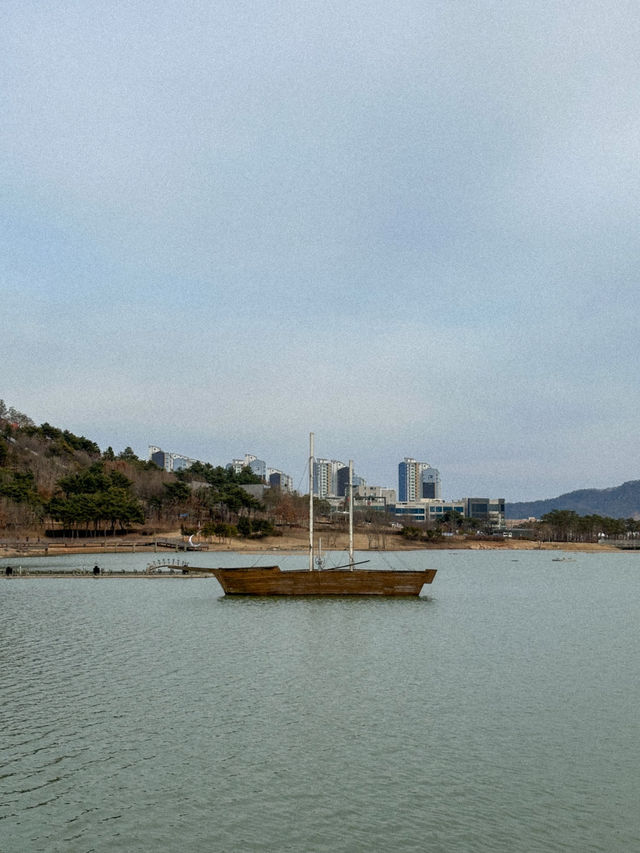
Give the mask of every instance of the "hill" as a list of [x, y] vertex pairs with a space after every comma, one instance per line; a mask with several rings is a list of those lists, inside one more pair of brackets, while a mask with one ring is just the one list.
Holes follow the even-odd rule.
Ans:
[[519, 519], [533, 517], [539, 518], [547, 513], [557, 510], [571, 510], [580, 515], [599, 515], [614, 518], [640, 518], [640, 480], [632, 480], [615, 487], [600, 489], [583, 489], [563, 494], [558, 497], [535, 501], [507, 503], [505, 507], [505, 516], [510, 519]]
[[249, 491], [251, 486], [262, 485], [262, 480], [247, 468], [239, 472], [199, 462], [180, 472], [166, 472], [150, 461], [140, 460], [129, 446], [116, 455], [110, 446], [103, 453], [95, 442], [45, 423], [37, 427], [29, 417], [0, 401], [0, 538], [33, 535], [89, 537], [124, 535], [130, 530], [155, 533], [180, 528], [186, 533], [201, 531], [204, 536], [260, 538], [275, 533], [274, 520], [293, 524], [301, 510], [306, 511], [305, 499], [275, 491], [260, 500]]

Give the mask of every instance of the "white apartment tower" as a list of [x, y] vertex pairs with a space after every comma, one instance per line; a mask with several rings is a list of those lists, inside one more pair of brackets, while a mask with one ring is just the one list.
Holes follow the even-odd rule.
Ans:
[[421, 462], [406, 456], [403, 461], [399, 463], [398, 490], [398, 501], [403, 502], [413, 502], [428, 499], [441, 499], [441, 485], [439, 471], [426, 462]]
[[314, 495], [323, 498], [338, 495], [338, 471], [346, 467], [344, 463], [336, 460], [320, 459], [314, 460], [313, 483]]

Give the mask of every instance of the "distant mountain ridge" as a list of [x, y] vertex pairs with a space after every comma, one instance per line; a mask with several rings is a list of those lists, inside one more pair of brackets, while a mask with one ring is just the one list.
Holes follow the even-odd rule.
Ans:
[[563, 494], [557, 497], [538, 501], [505, 503], [505, 517], [511, 519], [520, 519], [532, 517], [539, 518], [543, 515], [554, 510], [572, 510], [579, 515], [600, 515], [612, 518], [640, 518], [640, 480], [632, 480], [615, 487], [600, 489], [583, 489]]

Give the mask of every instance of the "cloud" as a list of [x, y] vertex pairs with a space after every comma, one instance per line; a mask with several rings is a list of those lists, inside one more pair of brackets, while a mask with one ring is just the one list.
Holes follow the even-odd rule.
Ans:
[[338, 8], [322, 3], [168, 3], [159, 8], [140, 0], [128, 5], [64, 3], [7, 3], [3, 9], [0, 149], [4, 192], [0, 207], [4, 316], [0, 352], [6, 364], [20, 364], [5, 379], [4, 397], [21, 409], [112, 444], [156, 441], [192, 455], [234, 453], [261, 446], [285, 465], [296, 466], [296, 436], [315, 428], [326, 442], [323, 454], [352, 456], [366, 479], [393, 482], [397, 461], [409, 453], [439, 466], [454, 490], [536, 498], [554, 482], [560, 490], [635, 477], [633, 412], [637, 410], [638, 210], [638, 10], [633, 4], [576, 6], [525, 2], [497, 5], [357, 2]]

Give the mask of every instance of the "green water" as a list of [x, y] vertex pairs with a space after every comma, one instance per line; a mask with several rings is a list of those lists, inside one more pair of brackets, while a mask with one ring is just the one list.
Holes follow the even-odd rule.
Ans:
[[[426, 563], [440, 572], [418, 600], [224, 598], [215, 579], [12, 578], [0, 580], [0, 849], [3, 853], [139, 851], [506, 851], [640, 851], [639, 599], [640, 554], [577, 554], [574, 559], [555, 563], [548, 552], [448, 552], [403, 556], [406, 569]], [[101, 557], [105, 569], [143, 569], [149, 556], [125, 554]], [[72, 557], [45, 565], [77, 569]], [[197, 563], [224, 560], [197, 554]]]

